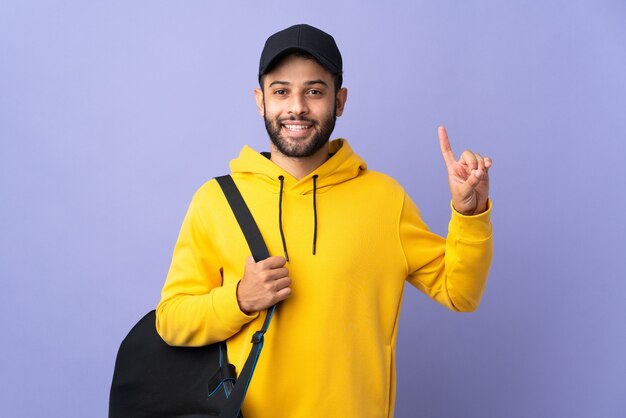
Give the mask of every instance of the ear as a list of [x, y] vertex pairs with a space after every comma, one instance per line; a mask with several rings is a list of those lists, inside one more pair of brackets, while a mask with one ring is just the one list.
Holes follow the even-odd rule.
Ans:
[[258, 111], [261, 116], [264, 116], [264, 95], [263, 91], [259, 88], [255, 88], [254, 91], [255, 98]]
[[338, 117], [342, 115], [344, 110], [345, 104], [347, 100], [348, 91], [347, 88], [342, 88], [337, 92], [336, 97], [336, 116]]

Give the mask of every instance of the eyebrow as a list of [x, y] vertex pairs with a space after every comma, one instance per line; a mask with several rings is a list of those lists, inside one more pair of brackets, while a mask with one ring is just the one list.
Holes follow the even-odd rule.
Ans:
[[320, 79], [316, 80], [314, 80], [305, 82], [304, 84], [308, 86], [317, 84], [321, 84], [327, 87], [327, 83]]
[[[320, 79], [316, 80], [306, 81], [303, 85], [309, 86], [319, 84], [323, 85], [327, 87], [327, 83]], [[271, 87], [275, 85], [290, 85], [293, 83], [286, 81], [277, 80], [270, 83], [268, 87]]]

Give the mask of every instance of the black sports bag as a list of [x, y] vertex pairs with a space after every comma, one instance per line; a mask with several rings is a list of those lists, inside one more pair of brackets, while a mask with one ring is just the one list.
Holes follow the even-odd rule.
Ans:
[[[172, 347], [165, 343], [157, 333], [155, 311], [149, 312], [133, 327], [121, 344], [116, 359], [109, 401], [109, 418], [243, 418], [240, 410], [263, 344], [263, 336], [269, 325], [276, 306], [272, 306], [268, 311], [262, 328], [253, 335], [251, 353], [237, 379], [234, 365], [229, 364], [225, 341], [201, 347]], [[248, 243], [254, 258], [257, 262], [269, 257], [269, 253], [254, 219], [230, 176], [222, 176], [216, 178], [222, 188]]]

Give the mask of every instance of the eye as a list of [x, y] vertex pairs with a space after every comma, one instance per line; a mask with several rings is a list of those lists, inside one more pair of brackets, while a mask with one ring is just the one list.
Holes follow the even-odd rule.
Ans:
[[323, 93], [319, 90], [315, 89], [312, 89], [307, 92], [310, 95], [320, 95]]

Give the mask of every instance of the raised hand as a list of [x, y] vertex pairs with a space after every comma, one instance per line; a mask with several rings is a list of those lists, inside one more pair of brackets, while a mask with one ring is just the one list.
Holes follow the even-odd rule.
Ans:
[[447, 167], [449, 183], [452, 197], [452, 203], [455, 210], [465, 215], [475, 215], [484, 212], [487, 208], [487, 204], [489, 189], [489, 175], [488, 171], [492, 164], [492, 160], [487, 157], [482, 157], [480, 154], [465, 150], [457, 162], [451, 148], [445, 127], [439, 126], [438, 131], [440, 146], [444, 161]]
[[237, 290], [237, 299], [241, 310], [247, 314], [269, 308], [273, 305], [287, 298], [291, 295], [291, 280], [288, 276], [288, 271], [285, 267], [286, 261], [284, 257], [278, 256], [273, 256], [259, 262], [255, 262], [253, 257], [249, 256], [246, 260], [243, 277], [239, 283]]

